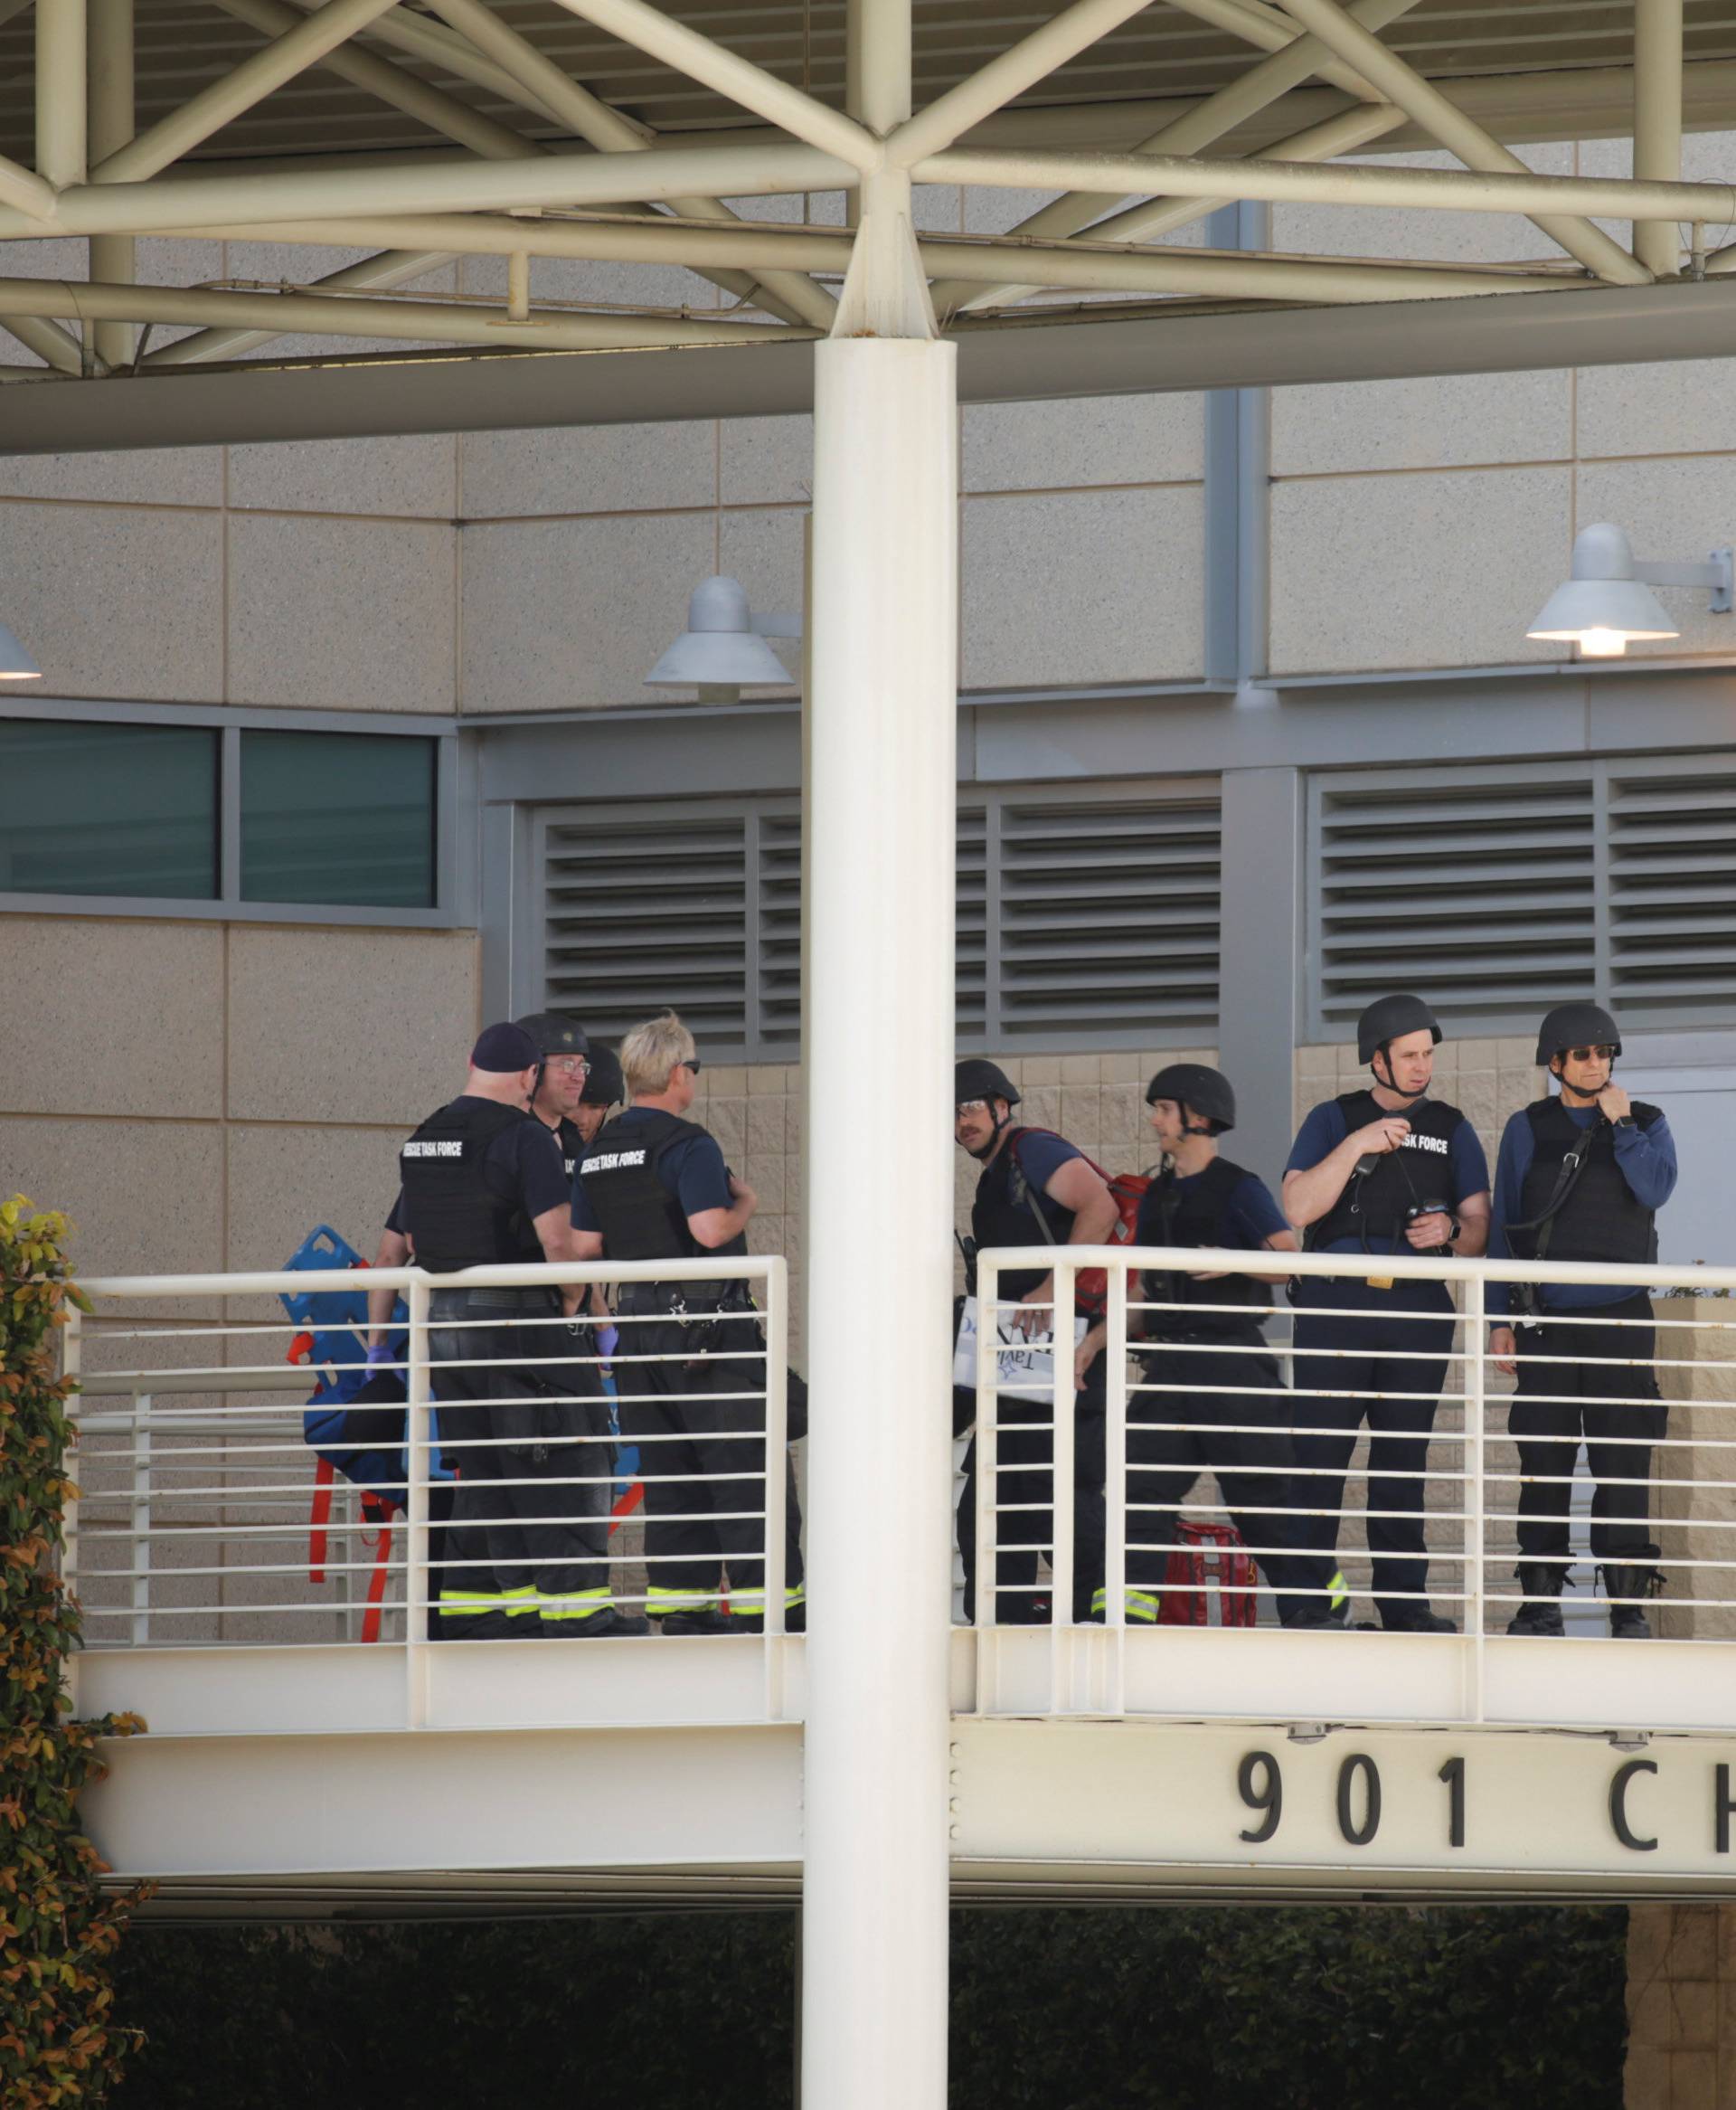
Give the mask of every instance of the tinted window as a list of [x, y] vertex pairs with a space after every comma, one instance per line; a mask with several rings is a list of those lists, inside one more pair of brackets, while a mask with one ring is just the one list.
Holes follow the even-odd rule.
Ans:
[[116, 724], [0, 720], [0, 889], [15, 892], [213, 900], [219, 890], [218, 826], [219, 736], [214, 731]]

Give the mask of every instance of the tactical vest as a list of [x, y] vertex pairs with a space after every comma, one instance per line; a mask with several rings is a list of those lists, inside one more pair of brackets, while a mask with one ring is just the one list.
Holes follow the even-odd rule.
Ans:
[[1305, 1247], [1321, 1252], [1343, 1242], [1358, 1250], [1378, 1249], [1377, 1240], [1402, 1249], [1405, 1228], [1412, 1210], [1433, 1205], [1452, 1213], [1455, 1199], [1450, 1143], [1466, 1116], [1456, 1107], [1424, 1098], [1396, 1111], [1384, 1110], [1367, 1088], [1336, 1098], [1350, 1135], [1382, 1117], [1408, 1121], [1411, 1132], [1399, 1150], [1378, 1156], [1365, 1175], [1354, 1172], [1327, 1214], [1307, 1228]]
[[693, 1238], [677, 1195], [665, 1186], [660, 1175], [661, 1161], [675, 1145], [687, 1138], [708, 1138], [708, 1131], [662, 1110], [640, 1108], [616, 1117], [601, 1130], [580, 1165], [581, 1187], [600, 1227], [607, 1258], [619, 1260], [679, 1258], [711, 1254], [731, 1257], [747, 1252], [745, 1234], [718, 1248], [704, 1248]]
[[[1065, 1244], [1070, 1238], [1075, 1216], [1027, 1181], [1017, 1163], [1018, 1143], [1026, 1130], [1014, 1129], [992, 1161], [983, 1168], [972, 1206], [972, 1232], [978, 1248]], [[1017, 1301], [1040, 1283], [1051, 1271], [1048, 1264], [1037, 1269], [1004, 1272], [999, 1278], [997, 1295]], [[1036, 1214], [1040, 1208], [1052, 1234], [1046, 1238]]]
[[562, 1117], [552, 1132], [562, 1159], [564, 1175], [571, 1185], [579, 1161], [584, 1154], [585, 1146], [580, 1131], [571, 1120]]
[[[1613, 1127], [1600, 1119], [1590, 1131], [1591, 1140], [1568, 1197], [1552, 1220], [1547, 1253], [1548, 1259], [1644, 1265], [1656, 1261], [1656, 1212], [1642, 1206], [1632, 1193], [1616, 1160]], [[1533, 1157], [1524, 1177], [1518, 1201], [1518, 1221], [1530, 1224], [1548, 1211], [1557, 1187], [1562, 1159], [1588, 1131], [1574, 1122], [1560, 1099], [1551, 1096], [1524, 1109], [1533, 1142]], [[1534, 1257], [1540, 1229], [1518, 1233], [1512, 1241], [1515, 1257]], [[1645, 1128], [1658, 1118], [1658, 1108], [1635, 1102], [1631, 1110], [1637, 1123]]]
[[[1225, 1220], [1232, 1197], [1249, 1176], [1244, 1168], [1216, 1157], [1200, 1175], [1184, 1186], [1170, 1170], [1159, 1176], [1149, 1193], [1142, 1216], [1148, 1227], [1155, 1217], [1157, 1230], [1150, 1242], [1168, 1246], [1222, 1247], [1227, 1244]], [[1183, 1272], [1147, 1270], [1142, 1278], [1145, 1299], [1183, 1304], [1269, 1306], [1275, 1288], [1240, 1273], [1210, 1281], [1198, 1281]], [[1205, 1337], [1241, 1338], [1259, 1329], [1259, 1320], [1227, 1311], [1206, 1310], [1194, 1314], [1154, 1310], [1145, 1314], [1146, 1338], [1157, 1340]]]
[[433, 1273], [448, 1273], [476, 1265], [544, 1260], [541, 1243], [519, 1200], [499, 1197], [486, 1180], [483, 1163], [495, 1139], [516, 1124], [535, 1119], [524, 1110], [467, 1096], [450, 1102], [426, 1120], [401, 1149], [403, 1232], [412, 1240], [417, 1264]]

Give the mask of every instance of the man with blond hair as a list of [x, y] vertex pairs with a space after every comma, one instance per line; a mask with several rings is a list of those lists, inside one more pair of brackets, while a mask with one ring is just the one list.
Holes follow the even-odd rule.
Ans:
[[[647, 1609], [667, 1635], [759, 1632], [764, 1614], [764, 1405], [766, 1342], [744, 1286], [739, 1281], [626, 1283], [618, 1301], [622, 1336], [616, 1372], [623, 1439], [640, 1443], [645, 1496]], [[619, 1061], [630, 1104], [599, 1131], [580, 1162], [571, 1194], [574, 1256], [583, 1260], [651, 1260], [742, 1254], [758, 1197], [727, 1169], [716, 1139], [688, 1118], [702, 1066], [693, 1035], [675, 1013], [668, 1012], [633, 1028], [620, 1043]], [[794, 1546], [795, 1504], [785, 1460], [790, 1545], [787, 1606], [798, 1613], [803, 1595]], [[720, 1608], [727, 1568], [728, 1612]]]

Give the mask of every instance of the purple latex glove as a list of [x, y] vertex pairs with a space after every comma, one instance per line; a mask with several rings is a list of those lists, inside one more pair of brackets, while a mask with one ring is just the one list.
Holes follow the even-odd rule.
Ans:
[[612, 1358], [619, 1344], [618, 1329], [610, 1323], [598, 1328], [595, 1336], [599, 1352], [605, 1361]]
[[366, 1352], [366, 1360], [369, 1367], [373, 1367], [382, 1364], [392, 1364], [395, 1359], [389, 1343], [381, 1342], [370, 1346]]

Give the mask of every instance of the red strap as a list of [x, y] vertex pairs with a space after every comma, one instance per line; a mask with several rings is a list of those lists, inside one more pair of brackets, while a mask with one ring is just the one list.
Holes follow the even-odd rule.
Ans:
[[316, 1454], [316, 1481], [310, 1516], [310, 1582], [316, 1584], [325, 1581], [325, 1566], [327, 1555], [327, 1530], [331, 1512], [334, 1467], [329, 1458]]
[[363, 1643], [378, 1642], [381, 1633], [382, 1612], [388, 1576], [392, 1526], [390, 1513], [382, 1510], [376, 1545], [377, 1548], [375, 1565], [370, 1580], [367, 1601], [361, 1637]]
[[644, 1488], [641, 1481], [636, 1480], [613, 1504], [611, 1513], [613, 1519], [609, 1529], [611, 1536], [619, 1528], [622, 1521], [643, 1503]]

